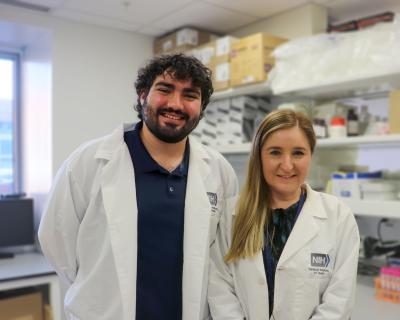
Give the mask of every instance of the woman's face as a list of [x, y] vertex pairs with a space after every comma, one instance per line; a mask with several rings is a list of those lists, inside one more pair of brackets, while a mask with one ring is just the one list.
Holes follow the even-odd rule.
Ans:
[[312, 156], [311, 149], [305, 134], [298, 126], [291, 128], [278, 130], [271, 134], [267, 139], [261, 149], [261, 158], [264, 178], [271, 191], [272, 200], [297, 200], [299, 196], [301, 186], [304, 182], [308, 172]]

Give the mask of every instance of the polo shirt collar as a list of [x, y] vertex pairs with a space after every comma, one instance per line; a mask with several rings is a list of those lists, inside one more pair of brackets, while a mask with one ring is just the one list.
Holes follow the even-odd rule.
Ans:
[[187, 176], [188, 172], [189, 160], [190, 147], [189, 146], [189, 140], [188, 138], [185, 147], [184, 156], [182, 161], [171, 173], [158, 164], [151, 156], [145, 147], [140, 136], [140, 131], [143, 126], [143, 122], [141, 121], [135, 125], [135, 127], [133, 131], [134, 157], [136, 157], [135, 164], [135, 171], [146, 173], [147, 172], [154, 172], [156, 171], [177, 176]]

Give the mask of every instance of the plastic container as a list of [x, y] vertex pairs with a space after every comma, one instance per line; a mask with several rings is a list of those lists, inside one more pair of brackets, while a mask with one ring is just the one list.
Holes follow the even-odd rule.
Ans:
[[377, 277], [373, 280], [375, 281], [375, 298], [378, 300], [390, 302], [398, 304], [400, 304], [400, 291], [392, 290], [383, 288], [382, 285], [382, 281], [381, 277]]
[[333, 116], [331, 120], [329, 130], [329, 136], [332, 138], [343, 138], [347, 136], [347, 133], [346, 122], [345, 118], [337, 116]]
[[386, 180], [379, 180], [377, 181], [369, 181], [361, 184], [361, 193], [363, 199], [374, 200], [398, 200], [398, 188], [397, 184], [391, 182]]
[[377, 179], [382, 180], [382, 171], [377, 171], [375, 172], [363, 172], [359, 173], [355, 172], [335, 172], [331, 175], [332, 187], [332, 194], [341, 197], [349, 198], [358, 200], [362, 199], [362, 195], [361, 186], [367, 183], [373, 182]]

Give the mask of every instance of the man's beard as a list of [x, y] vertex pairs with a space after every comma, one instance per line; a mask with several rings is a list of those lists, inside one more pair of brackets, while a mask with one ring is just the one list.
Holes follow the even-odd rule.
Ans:
[[[143, 120], [147, 127], [153, 135], [163, 142], [170, 143], [178, 143], [184, 139], [195, 129], [198, 124], [200, 120], [200, 115], [190, 119], [188, 114], [170, 107], [160, 108], [156, 110], [150, 105], [145, 100], [143, 104]], [[173, 124], [168, 124], [161, 126], [159, 121], [159, 117], [161, 117], [164, 112], [172, 113], [178, 116], [183, 118], [186, 123], [180, 128]]]

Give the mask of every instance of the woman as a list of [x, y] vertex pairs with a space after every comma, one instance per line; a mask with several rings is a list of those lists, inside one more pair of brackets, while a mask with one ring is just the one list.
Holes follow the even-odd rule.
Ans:
[[304, 114], [290, 110], [277, 110], [269, 114], [263, 121], [258, 129], [253, 143], [246, 182], [235, 207], [234, 198], [225, 205], [232, 208], [232, 215], [221, 217], [219, 231], [211, 252], [210, 280], [208, 294], [211, 313], [214, 320], [229, 319], [245, 319], [249, 320], [270, 319], [282, 320], [329, 319], [349, 319], [354, 302], [359, 244], [359, 234], [355, 219], [350, 209], [335, 197], [314, 191], [304, 182], [308, 172], [316, 141], [311, 122]]

